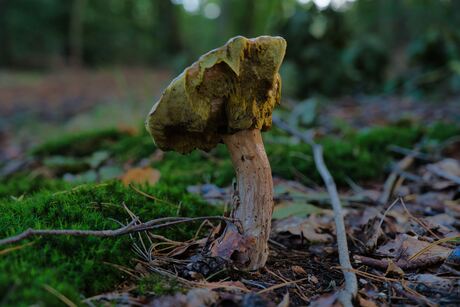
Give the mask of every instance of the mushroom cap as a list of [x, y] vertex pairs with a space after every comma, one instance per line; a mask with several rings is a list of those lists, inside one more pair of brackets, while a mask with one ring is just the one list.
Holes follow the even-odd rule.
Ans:
[[278, 71], [284, 56], [287, 42], [281, 37], [262, 36], [252, 39], [239, 36], [231, 39], [223, 46], [206, 53], [174, 79], [164, 91], [161, 97], [154, 105], [147, 118], [146, 126], [158, 147], [163, 150], [174, 150], [181, 153], [187, 153], [195, 149], [210, 150], [222, 141], [222, 134], [230, 134], [247, 129], [257, 129], [266, 130], [270, 128], [272, 123], [272, 112], [275, 106], [280, 103], [281, 87], [281, 79]]

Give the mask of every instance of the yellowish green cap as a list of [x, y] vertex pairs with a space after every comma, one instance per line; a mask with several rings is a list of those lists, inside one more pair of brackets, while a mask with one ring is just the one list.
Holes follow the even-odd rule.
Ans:
[[207, 151], [215, 147], [221, 140], [223, 134], [228, 134], [247, 129], [256, 129], [266, 130], [270, 128], [272, 123], [272, 112], [275, 106], [280, 103], [281, 87], [281, 79], [278, 72], [285, 54], [286, 42], [282, 37], [263, 36], [252, 39], [239, 36], [230, 40], [223, 46], [205, 54], [173, 80], [153, 107], [147, 118], [146, 126], [158, 147], [163, 150], [172, 150], [182, 153], [187, 153], [195, 149], [201, 149]]

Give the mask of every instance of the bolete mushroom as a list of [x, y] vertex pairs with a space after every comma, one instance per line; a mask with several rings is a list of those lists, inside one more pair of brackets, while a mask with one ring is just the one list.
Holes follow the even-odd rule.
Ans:
[[285, 53], [286, 41], [280, 37], [263, 36], [251, 39], [239, 36], [230, 40], [223, 46], [207, 53], [202, 56], [175, 79], [171, 83], [164, 91], [160, 99], [154, 105], [147, 119], [146, 126], [158, 147], [163, 150], [172, 150], [182, 153], [188, 153], [195, 149], [208, 151], [223, 141], [227, 146], [236, 172], [238, 201], [234, 202], [232, 210], [232, 217], [240, 221], [245, 236], [254, 239], [248, 254], [247, 269], [255, 270], [264, 266], [268, 256], [268, 244], [273, 206], [273, 185], [270, 165], [264, 148], [261, 132], [270, 128], [272, 123], [272, 110], [280, 102], [281, 80], [278, 72]]

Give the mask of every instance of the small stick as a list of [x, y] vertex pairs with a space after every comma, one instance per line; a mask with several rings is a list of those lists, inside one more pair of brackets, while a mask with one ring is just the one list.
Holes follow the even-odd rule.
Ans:
[[129, 187], [139, 194], [142, 195], [147, 198], [160, 202], [164, 203], [168, 205], [174, 206], [178, 206], [178, 204], [175, 204], [165, 200], [158, 198], [143, 191], [142, 191], [136, 187], [132, 184], [129, 184]]
[[280, 284], [275, 285], [265, 289], [261, 290], [258, 292], [256, 293], [259, 294], [259, 295], [266, 292], [272, 291], [276, 289], [284, 287], [292, 284], [296, 284], [303, 281], [309, 279], [307, 278], [303, 278], [297, 280], [284, 282]]
[[358, 289], [357, 278], [355, 273], [351, 271], [352, 267], [349, 256], [349, 252], [342, 208], [335, 182], [324, 162], [323, 155], [323, 149], [321, 145], [315, 143], [311, 135], [305, 135], [291, 127], [284, 122], [280, 118], [273, 117], [273, 122], [281, 129], [285, 131], [310, 145], [313, 150], [314, 159], [316, 167], [322, 178], [329, 194], [334, 213], [334, 220], [335, 220], [339, 260], [345, 280], [345, 290], [339, 295], [341, 303], [345, 306], [353, 306], [352, 299], [357, 296]]
[[411, 166], [414, 161], [414, 157], [415, 153], [419, 147], [417, 144], [414, 151], [411, 152], [401, 160], [397, 164], [393, 169], [384, 184], [384, 189], [378, 201], [381, 204], [386, 204], [391, 197], [393, 193], [395, 187], [395, 183], [399, 176], [399, 173], [407, 169]]
[[0, 246], [18, 242], [30, 237], [44, 235], [57, 235], [80, 236], [111, 237], [115, 237], [128, 234], [135, 233], [147, 230], [162, 228], [179, 224], [184, 223], [205, 220], [214, 220], [233, 221], [231, 219], [220, 216], [209, 216], [205, 217], [197, 217], [193, 218], [177, 217], [166, 217], [148, 221], [148, 222], [136, 224], [136, 220], [131, 221], [129, 224], [120, 228], [112, 230], [86, 230], [64, 229], [52, 229], [48, 230], [34, 229], [30, 228], [20, 234], [0, 240]]
[[58, 298], [59, 300], [67, 306], [70, 307], [77, 307], [77, 305], [64, 295], [52, 287], [46, 284], [43, 285], [43, 286], [46, 291], [47, 291]]

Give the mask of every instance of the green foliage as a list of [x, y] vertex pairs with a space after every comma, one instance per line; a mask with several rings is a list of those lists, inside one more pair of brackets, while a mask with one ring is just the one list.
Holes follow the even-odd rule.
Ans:
[[[423, 131], [417, 126], [387, 126], [385, 127], [375, 127], [355, 133], [351, 133], [343, 137], [329, 137], [317, 140], [323, 147], [324, 159], [336, 182], [341, 185], [345, 185], [347, 178], [360, 181], [379, 177], [384, 174], [385, 166], [391, 161], [392, 155], [388, 148], [391, 145], [411, 148], [421, 136]], [[274, 174], [287, 178], [296, 178], [302, 180], [308, 179], [318, 183], [322, 183], [314, 163], [312, 151], [309, 145], [303, 144], [286, 144], [282, 146], [268, 143], [266, 147]]]
[[[301, 4], [296, 0], [267, 0], [261, 1], [231, 0], [203, 0], [193, 13], [186, 4], [167, 0], [90, 0], [61, 1], [57, 0], [17, 0], [0, 2], [0, 65], [16, 67], [51, 67], [70, 62], [76, 57], [84, 64], [94, 66], [121, 64], [162, 65], [181, 70], [206, 52], [223, 44], [231, 37], [238, 35], [253, 37], [261, 35], [283, 35], [288, 41], [288, 50], [283, 75], [286, 92], [301, 99], [316, 94], [332, 96], [357, 92], [375, 92], [384, 89], [390, 93], [403, 93], [418, 97], [436, 92], [442, 95], [460, 93], [460, 38], [458, 30], [460, 26], [460, 5], [458, 1], [426, 0], [422, 1], [380, 0], [357, 0], [347, 7], [338, 9], [332, 5], [320, 11], [312, 2]], [[221, 11], [215, 19], [205, 17], [210, 4]]]
[[460, 135], [460, 126], [450, 123], [449, 123], [438, 122], [428, 127], [427, 126], [426, 137], [427, 139], [436, 141], [440, 142], [448, 140], [450, 138], [455, 137], [459, 137]]
[[[33, 244], [0, 256], [0, 295], [7, 305], [42, 303], [46, 305], [58, 305], [57, 299], [43, 288], [44, 284], [51, 286], [75, 302], [79, 302], [80, 294], [87, 296], [110, 290], [127, 277], [109, 263], [129, 266], [134, 255], [130, 251], [130, 237], [107, 238], [53, 237], [32, 238]], [[41, 229], [63, 228], [70, 229], [111, 229], [119, 226], [112, 219], [124, 222], [130, 218], [120, 204], [124, 203], [143, 220], [177, 215], [177, 207], [150, 200], [116, 182], [109, 182], [104, 184], [83, 186], [55, 194], [45, 191], [25, 197], [21, 200], [0, 200], [0, 237], [11, 236], [30, 227]], [[195, 196], [184, 193], [182, 188], [160, 184], [154, 187], [141, 187], [148, 193], [172, 203], [181, 203], [180, 216], [215, 215], [220, 213], [218, 209], [208, 206]], [[173, 239], [181, 240], [190, 238], [198, 225], [183, 225], [158, 232]]]
[[141, 295], [152, 294], [157, 296], [166, 295], [172, 295], [178, 292], [184, 292], [184, 290], [177, 282], [177, 280], [170, 279], [158, 274], [154, 273], [148, 275], [144, 277], [139, 281], [137, 290]]
[[145, 129], [143, 128], [140, 133], [124, 137], [110, 147], [110, 151], [116, 157], [122, 161], [131, 160], [139, 160], [146, 157], [150, 155], [155, 152], [156, 147], [153, 141], [151, 136], [147, 133]]
[[[112, 219], [124, 222], [129, 218], [120, 204], [124, 203], [143, 220], [179, 214], [183, 216], [212, 215], [220, 214], [220, 210], [206, 205], [201, 199], [185, 192], [187, 186], [208, 182], [223, 186], [229, 185], [235, 176], [227, 150], [223, 144], [208, 153], [194, 151], [189, 156], [167, 151], [161, 161], [153, 162], [152, 166], [160, 170], [162, 177], [155, 187], [141, 187], [145, 192], [174, 204], [182, 203], [178, 214], [176, 206], [150, 200], [117, 182], [106, 182], [75, 187], [60, 180], [51, 180], [24, 174], [15, 176], [0, 182], [0, 237], [12, 236], [30, 227], [39, 228], [111, 229], [118, 226]], [[6, 297], [6, 303], [57, 305], [59, 301], [42, 286], [49, 285], [77, 303], [82, 295], [87, 296], [110, 290], [127, 278], [107, 262], [131, 267], [134, 254], [129, 252], [131, 242], [128, 237], [105, 238], [47, 237], [28, 240], [34, 244], [0, 256], [0, 271], [6, 273], [0, 275], [0, 296]], [[323, 145], [325, 161], [338, 184], [345, 185], [347, 178], [360, 181], [381, 177], [394, 156], [388, 147], [392, 145], [411, 148], [420, 140], [441, 142], [453, 136], [460, 135], [460, 126], [439, 123], [426, 127], [405, 123], [381, 127], [374, 127], [357, 132], [347, 128], [341, 135], [317, 139]], [[322, 184], [313, 160], [311, 149], [308, 145], [295, 142], [278, 130], [266, 133], [265, 144], [274, 175], [289, 179], [295, 179], [309, 183], [314, 182]], [[114, 142], [112, 132], [105, 135], [110, 142], [101, 137], [101, 132], [92, 132], [99, 142], [87, 141], [99, 150], [102, 143], [112, 157], [120, 161], [139, 160], [149, 155], [153, 148], [143, 151], [151, 137], [145, 134], [120, 136], [119, 142]], [[179, 289], [155, 274], [142, 279], [139, 286], [140, 293], [153, 292], [157, 294], [171, 293]], [[65, 137], [50, 144], [43, 144], [39, 153], [51, 152], [55, 155], [66, 153], [79, 154], [83, 153], [70, 148], [80, 141], [76, 138]], [[181, 240], [191, 237], [197, 225], [183, 225], [157, 232], [173, 239]], [[84, 154], [90, 154], [88, 147]]]
[[104, 130], [100, 130], [84, 132], [73, 134], [53, 140], [47, 142], [39, 146], [32, 150], [32, 155], [39, 156], [62, 155], [79, 156], [83, 156], [91, 154], [96, 151], [103, 149], [106, 149], [112, 145], [119, 144], [118, 141], [124, 137], [128, 136], [128, 134], [116, 129], [108, 129]]
[[167, 152], [163, 160], [152, 164], [155, 168], [159, 169], [162, 174], [162, 181], [169, 184], [180, 185], [186, 186], [206, 182], [211, 182], [220, 186], [224, 186], [230, 184], [235, 175], [231, 161], [225, 146], [223, 145], [217, 145], [219, 146], [208, 154], [199, 151], [195, 151], [189, 154], [185, 155], [173, 152]]
[[24, 197], [36, 192], [42, 191], [56, 191], [64, 189], [69, 187], [70, 185], [60, 180], [45, 178], [41, 176], [36, 176], [29, 174], [21, 173], [8, 178], [0, 179], [0, 202], [4, 198], [11, 198], [9, 199]]

